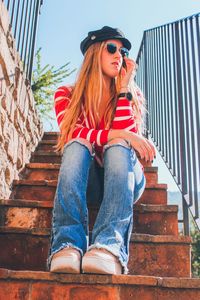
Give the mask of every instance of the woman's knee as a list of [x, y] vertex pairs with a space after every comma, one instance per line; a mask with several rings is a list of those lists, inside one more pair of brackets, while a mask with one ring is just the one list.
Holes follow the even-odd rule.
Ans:
[[125, 169], [128, 173], [128, 171], [130, 163], [130, 151], [129, 153], [130, 147], [127, 142], [123, 139], [117, 138], [110, 141], [105, 145], [104, 150], [104, 165], [105, 165], [114, 173], [120, 174], [124, 172]]
[[61, 171], [65, 173], [73, 170], [74, 175], [75, 174], [77, 170], [84, 169], [89, 167], [92, 157], [92, 147], [90, 143], [87, 143], [87, 141], [83, 139], [73, 139], [71, 140], [65, 145], [62, 157], [61, 166]]
[[75, 139], [71, 139], [66, 145], [66, 147], [70, 146], [72, 144], [76, 143], [76, 144], [85, 146], [89, 151], [92, 156], [93, 149], [92, 151], [92, 144], [90, 142], [83, 138], [73, 138]]
[[68, 142], [65, 146], [64, 151], [62, 157], [60, 170], [59, 175], [60, 179], [64, 178], [63, 179], [64, 185], [67, 185], [68, 181], [71, 185], [72, 182], [77, 182], [78, 178], [86, 178], [88, 175], [89, 170], [92, 159], [92, 155], [90, 154], [92, 150], [92, 149], [91, 145], [87, 143], [88, 142], [83, 139], [73, 139]]
[[109, 145], [121, 145], [126, 147], [129, 148], [129, 145], [127, 141], [121, 138], [116, 138], [111, 140], [106, 144]]

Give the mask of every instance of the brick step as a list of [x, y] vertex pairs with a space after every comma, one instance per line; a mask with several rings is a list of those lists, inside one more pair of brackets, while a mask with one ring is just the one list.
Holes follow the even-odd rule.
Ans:
[[[0, 202], [0, 226], [6, 226], [10, 228], [14, 227], [17, 228], [51, 228], [52, 212], [53, 202], [47, 201], [37, 201], [15, 200], [6, 200], [2, 199]], [[141, 233], [157, 235], [178, 235], [178, 222], [177, 218], [178, 206], [174, 205], [138, 205], [134, 207], [134, 217], [133, 232], [137, 233]], [[93, 206], [88, 205], [89, 211], [89, 220], [90, 230], [92, 230], [98, 211], [98, 208]]]
[[[53, 201], [55, 193], [57, 184], [57, 180], [26, 180], [13, 180], [13, 190], [10, 196], [10, 199], [14, 199], [35, 200], [46, 200]], [[144, 192], [138, 203], [149, 204], [167, 204], [167, 184], [147, 184]]]
[[[187, 236], [173, 236], [137, 234], [132, 234], [130, 244], [130, 255], [129, 266], [130, 274], [143, 275], [172, 277], [191, 277], [190, 266], [190, 248], [191, 238]], [[42, 271], [46, 270], [46, 261], [48, 254], [50, 235], [50, 230], [46, 229], [31, 229], [0, 227], [0, 244], [5, 246], [0, 247], [0, 266], [3, 268], [18, 270], [38, 270]]]
[[44, 134], [42, 138], [42, 140], [57, 140], [59, 136], [60, 133], [58, 132], [44, 132]]
[[[53, 151], [35, 151], [32, 155], [30, 161], [30, 162], [43, 163], [53, 163], [60, 164], [61, 162], [61, 154], [57, 152]], [[153, 164], [150, 162], [145, 162], [144, 160], [140, 159], [139, 159], [143, 166], [145, 167], [149, 167]]]
[[35, 149], [38, 151], [52, 151], [54, 150], [57, 143], [57, 140], [53, 139], [54, 140], [41, 140], [38, 144], [37, 148]]
[[[58, 178], [59, 168], [60, 170], [60, 164], [44, 163], [27, 163], [23, 171], [19, 174], [20, 179], [39, 180], [53, 180]], [[148, 183], [157, 183], [158, 181], [158, 167], [145, 167], [144, 170], [145, 176]]]
[[148, 276], [128, 275], [113, 275], [75, 274], [54, 274], [49, 272], [33, 271], [16, 271], [5, 269], [0, 269], [0, 291], [1, 299], [11, 300], [14, 299], [19, 300], [23, 299], [42, 300], [111, 300], [138, 300], [142, 299], [147, 300], [170, 300], [174, 299], [189, 300], [187, 299], [194, 300], [200, 299], [200, 279], [190, 278], [177, 278], [173, 277], [169, 278], [165, 277]]
[[134, 209], [134, 217], [133, 232], [140, 233], [156, 235], [178, 235], [178, 219], [177, 215], [178, 211], [178, 206], [176, 205], [158, 205], [143, 204], [139, 205], [136, 205]]

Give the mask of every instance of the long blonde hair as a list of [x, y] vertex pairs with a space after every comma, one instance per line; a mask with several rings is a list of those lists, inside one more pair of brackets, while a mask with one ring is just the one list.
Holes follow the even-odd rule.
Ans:
[[[61, 150], [62, 152], [66, 141], [66, 135], [68, 140], [70, 140], [78, 119], [82, 112], [82, 106], [83, 106], [85, 114], [89, 119], [94, 129], [96, 129], [100, 121], [98, 112], [100, 103], [102, 98], [103, 84], [103, 75], [101, 65], [101, 56], [103, 48], [106, 42], [98, 42], [90, 46], [86, 52], [75, 84], [73, 88], [70, 103], [65, 112], [60, 128], [61, 133], [56, 146], [57, 151]], [[105, 127], [109, 130], [113, 119], [116, 106], [117, 96], [120, 90], [121, 82], [121, 71], [119, 75], [111, 80], [110, 95], [104, 116]], [[136, 120], [137, 126], [142, 124], [142, 108], [144, 105], [143, 101], [137, 97], [137, 89], [139, 89], [135, 82], [133, 82], [131, 91], [133, 94], [133, 99], [132, 103], [134, 107], [134, 113]]]

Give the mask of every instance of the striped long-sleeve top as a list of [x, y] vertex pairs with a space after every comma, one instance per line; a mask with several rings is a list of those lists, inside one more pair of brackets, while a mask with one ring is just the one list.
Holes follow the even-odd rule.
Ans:
[[[120, 97], [117, 101], [115, 113], [110, 129], [105, 129], [104, 119], [103, 117], [97, 129], [92, 128], [89, 117], [85, 113], [83, 108], [78, 119], [71, 138], [83, 138], [87, 140], [94, 146], [95, 152], [95, 157], [98, 163], [102, 166], [102, 154], [103, 146], [108, 142], [108, 138], [109, 130], [114, 129], [124, 129], [135, 133], [139, 132], [136, 124], [132, 106], [130, 101], [124, 97]], [[65, 111], [69, 104], [71, 98], [72, 88], [65, 86], [60, 86], [56, 91], [54, 95], [54, 104], [57, 120], [59, 127], [61, 126]], [[66, 143], [68, 140], [67, 135], [66, 137]]]

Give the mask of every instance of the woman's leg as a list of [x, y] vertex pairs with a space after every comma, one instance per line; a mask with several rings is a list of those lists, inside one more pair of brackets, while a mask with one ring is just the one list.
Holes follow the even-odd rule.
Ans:
[[97, 248], [103, 248], [107, 250], [117, 257], [124, 269], [124, 274], [128, 271], [127, 267], [129, 252], [129, 243], [132, 230], [133, 216], [133, 203], [138, 200], [144, 190], [146, 181], [141, 167], [134, 150], [130, 147], [129, 147], [125, 141], [121, 140], [122, 141], [111, 141], [110, 145], [106, 145], [104, 149], [104, 166], [105, 170], [104, 181], [104, 196], [95, 224], [92, 235], [92, 244], [88, 249]]
[[67, 145], [65, 145], [58, 179], [58, 183], [54, 201], [54, 205], [52, 223], [52, 231], [50, 255], [48, 261], [48, 265], [49, 267], [53, 255], [65, 248], [71, 247], [77, 249], [82, 254], [87, 250], [88, 236], [88, 214], [86, 200], [86, 192], [89, 170], [92, 158], [92, 146], [86, 141], [81, 139], [71, 140]]

